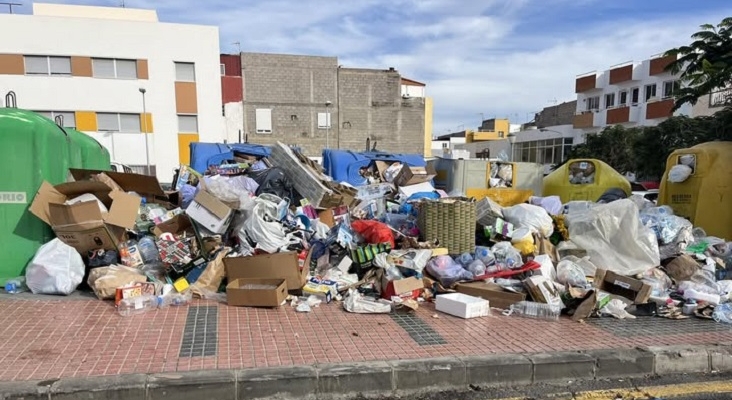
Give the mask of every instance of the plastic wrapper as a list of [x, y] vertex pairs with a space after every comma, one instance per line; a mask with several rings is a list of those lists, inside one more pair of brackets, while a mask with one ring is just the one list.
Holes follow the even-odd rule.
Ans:
[[599, 313], [603, 315], [609, 315], [619, 319], [635, 319], [636, 317], [628, 313], [625, 309], [627, 307], [625, 303], [621, 300], [617, 299], [612, 299], [609, 303], [599, 310]]
[[432, 251], [427, 249], [406, 249], [402, 250], [392, 250], [387, 255], [387, 260], [392, 264], [399, 267], [409, 269], [421, 274], [426, 266], [432, 255]]
[[267, 169], [251, 171], [247, 175], [255, 180], [259, 186], [255, 194], [258, 196], [264, 193], [273, 194], [281, 198], [287, 198], [296, 203], [298, 203], [301, 197], [297, 195], [291, 182], [284, 170], [278, 167], [273, 167]]
[[557, 264], [557, 275], [556, 279], [559, 283], [576, 287], [586, 287], [588, 283], [582, 267], [571, 261], [564, 259]]
[[603, 193], [597, 201], [599, 203], [608, 203], [622, 199], [627, 198], [627, 194], [620, 188], [610, 188]]
[[541, 207], [529, 204], [520, 204], [503, 209], [503, 214], [505, 219], [516, 227], [525, 227], [541, 234], [545, 237], [550, 237], [553, 232], [553, 221], [545, 209]]
[[475, 247], [475, 259], [482, 261], [485, 266], [493, 265], [496, 261], [496, 259], [489, 247], [480, 246]]
[[693, 227], [690, 221], [683, 218], [673, 215], [673, 211], [667, 206], [647, 208], [640, 215], [643, 225], [653, 230], [659, 242], [663, 245], [674, 243], [676, 239], [683, 230], [691, 230]]
[[181, 205], [183, 209], [187, 209], [195, 197], [198, 192], [198, 187], [187, 184], [184, 184], [181, 189], [180, 193], [182, 198]]
[[508, 242], [498, 242], [490, 249], [495, 259], [495, 264], [501, 266], [500, 270], [509, 269], [520, 269], [523, 265], [523, 261], [520, 252]]
[[122, 265], [111, 265], [113, 266], [95, 268], [91, 269], [87, 282], [99, 300], [114, 299], [117, 288], [132, 283], [143, 283], [147, 281], [147, 277], [138, 269], [129, 267]]
[[513, 181], [513, 165], [509, 164], [500, 164], [498, 167], [497, 177], [505, 182], [509, 187]]
[[732, 303], [725, 303], [717, 306], [712, 314], [712, 317], [716, 322], [728, 324], [732, 324]]
[[403, 164], [399, 163], [393, 163], [385, 170], [384, 175], [385, 180], [389, 183], [392, 183], [397, 176], [401, 171], [404, 166]]
[[549, 214], [554, 215], [561, 215], [563, 210], [563, 205], [560, 196], [551, 196], [543, 197], [531, 196], [528, 201], [533, 205], [539, 206], [546, 210]]
[[672, 183], [680, 183], [686, 181], [693, 172], [692, 168], [686, 165], [679, 164], [674, 166], [669, 170], [667, 180]]
[[474, 279], [474, 275], [469, 271], [465, 269], [458, 263], [448, 256], [439, 256], [431, 259], [427, 264], [426, 268], [428, 273], [433, 277], [439, 281], [442, 286], [448, 288], [461, 281], [468, 281]]
[[104, 215], [108, 213], [107, 207], [94, 195], [89, 193], [86, 193], [81, 195], [74, 198], [70, 199], [65, 202], [66, 205], [73, 205], [79, 203], [92, 201], [96, 202], [99, 208], [100, 212]]
[[379, 314], [390, 313], [392, 309], [390, 304], [382, 302], [376, 299], [367, 298], [362, 295], [355, 289], [349, 289], [343, 303], [345, 310], [352, 313], [367, 314]]
[[594, 264], [625, 276], [640, 274], [660, 264], [660, 257], [658, 243], [655, 233], [642, 224], [635, 204], [627, 198], [610, 203], [599, 205], [585, 212], [574, 214], [568, 214], [565, 219], [572, 242], [580, 248], [585, 249]]
[[45, 294], [68, 295], [75, 291], [79, 284], [83, 281], [86, 267], [81, 256], [75, 249], [64, 243], [60, 239], [56, 238], [40, 247], [26, 269], [26, 284], [33, 294]]

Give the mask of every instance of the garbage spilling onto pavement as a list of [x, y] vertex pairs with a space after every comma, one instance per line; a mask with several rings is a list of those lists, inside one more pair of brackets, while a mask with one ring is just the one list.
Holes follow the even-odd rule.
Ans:
[[[187, 306], [195, 297], [245, 307], [291, 307], [301, 313], [317, 313], [319, 307], [342, 307], [348, 313], [371, 314], [414, 311], [424, 302], [434, 302], [437, 311], [462, 318], [482, 318], [498, 307], [508, 318], [525, 317], [554, 321], [565, 315], [576, 321], [592, 317], [625, 319], [652, 316], [674, 319], [697, 317], [732, 324], [732, 273], [732, 243], [709, 235], [665, 206], [657, 206], [641, 197], [609, 194], [600, 202], [562, 202], [559, 196], [531, 197], [527, 203], [503, 205], [489, 197], [478, 199], [450, 195], [433, 187], [434, 169], [376, 159], [358, 171], [367, 185], [356, 187], [329, 179], [319, 165], [279, 142], [268, 156], [237, 154], [233, 160], [199, 171], [181, 165], [172, 191], [164, 191], [154, 176], [71, 169], [72, 181], [54, 186], [44, 182], [32, 203], [30, 212], [52, 227], [57, 237], [39, 249], [23, 276], [6, 283], [7, 293], [23, 292], [68, 295], [85, 282], [99, 299], [113, 301], [122, 316], [141, 314], [163, 307]], [[489, 189], [511, 190], [514, 172], [511, 163], [496, 163], [490, 168]], [[571, 181], [594, 183], [595, 170], [585, 163], [570, 164]]]

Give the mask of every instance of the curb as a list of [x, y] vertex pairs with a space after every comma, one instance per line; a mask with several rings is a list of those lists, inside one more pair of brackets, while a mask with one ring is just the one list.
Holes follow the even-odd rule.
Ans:
[[411, 394], [432, 390], [463, 389], [469, 385], [486, 386], [516, 386], [542, 382], [555, 382], [615, 378], [628, 378], [655, 375], [685, 374], [717, 372], [732, 372], [732, 342], [709, 346], [674, 346], [527, 354], [508, 354], [391, 361], [381, 361], [239, 370], [213, 370], [189, 372], [70, 378], [42, 381], [0, 382], [0, 400], [24, 400], [39, 399], [68, 400], [82, 398], [90, 400], [153, 400], [174, 398], [178, 400], [196, 400], [204, 398], [229, 399], [339, 399], [352, 397], [358, 394], [368, 397]]

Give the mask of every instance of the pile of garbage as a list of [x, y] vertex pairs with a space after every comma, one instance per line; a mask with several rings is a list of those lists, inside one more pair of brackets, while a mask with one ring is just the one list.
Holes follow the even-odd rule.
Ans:
[[[186, 305], [195, 297], [227, 303], [232, 306], [277, 307], [288, 304], [300, 312], [311, 312], [321, 304], [339, 303], [346, 312], [368, 314], [417, 309], [421, 303], [434, 301], [436, 310], [464, 318], [488, 316], [491, 308], [505, 309], [505, 314], [554, 319], [565, 313], [576, 320], [597, 316], [628, 318], [644, 315], [684, 318], [693, 315], [730, 322], [732, 315], [728, 302], [732, 287], [726, 268], [732, 255], [732, 244], [707, 235], [666, 207], [656, 207], [642, 198], [618, 199], [601, 203], [577, 202], [562, 204], [558, 197], [532, 197], [529, 202], [504, 208], [491, 200], [450, 196], [432, 186], [433, 169], [377, 160], [360, 172], [369, 179], [369, 185], [357, 187], [335, 182], [323, 173], [319, 165], [283, 143], [276, 144], [268, 158], [242, 158], [199, 172], [182, 165], [172, 191], [163, 191], [154, 177], [110, 172], [72, 170], [70, 182], [54, 186], [44, 183], [31, 206], [31, 212], [52, 227], [58, 237], [42, 247], [27, 267], [26, 277], [8, 282], [10, 292], [29, 288], [33, 293], [70, 294], [85, 282], [101, 300], [113, 299], [120, 315], [132, 315], [161, 307]], [[510, 183], [512, 171], [497, 165], [494, 179]]]

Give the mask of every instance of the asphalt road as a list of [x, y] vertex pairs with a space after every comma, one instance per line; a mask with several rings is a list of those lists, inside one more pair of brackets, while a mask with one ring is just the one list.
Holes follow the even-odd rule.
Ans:
[[473, 387], [465, 391], [434, 392], [411, 396], [399, 397], [381, 397], [380, 400], [545, 400], [603, 400], [717, 400], [732, 398], [732, 374], [706, 374], [704, 375], [688, 375], [657, 377], [652, 377], [641, 379], [564, 382], [553, 384], [537, 384], [525, 387], [507, 388], [487, 388]]

